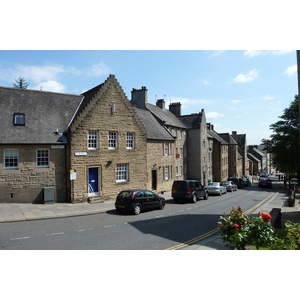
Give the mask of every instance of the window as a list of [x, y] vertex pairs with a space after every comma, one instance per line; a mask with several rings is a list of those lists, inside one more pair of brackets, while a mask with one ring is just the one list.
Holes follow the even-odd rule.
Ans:
[[49, 167], [49, 150], [47, 149], [38, 149], [36, 153], [36, 157], [37, 167]]
[[169, 166], [166, 166], [164, 169], [165, 173], [164, 171], [165, 174], [164, 175], [165, 180], [169, 180]]
[[88, 134], [88, 149], [98, 149], [98, 132], [94, 131], [89, 131]]
[[15, 113], [13, 117], [13, 124], [16, 126], [25, 126], [25, 114], [21, 113]]
[[4, 168], [7, 169], [18, 169], [18, 150], [16, 149], [7, 149], [9, 150], [4, 150]]
[[128, 181], [128, 164], [117, 164], [116, 167], [116, 182], [124, 182]]
[[135, 143], [134, 136], [135, 138], [134, 133], [132, 133], [128, 132], [126, 136], [126, 148], [129, 149], [134, 149]]
[[117, 149], [117, 132], [109, 132], [108, 143], [108, 148], [111, 149]]
[[169, 149], [170, 151], [169, 147], [169, 143], [165, 143], [164, 154], [166, 156], [170, 155], [169, 154]]

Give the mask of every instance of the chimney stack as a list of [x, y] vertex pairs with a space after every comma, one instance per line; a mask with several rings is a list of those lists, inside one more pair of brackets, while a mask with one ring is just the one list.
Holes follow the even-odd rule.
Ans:
[[165, 109], [165, 103], [164, 99], [159, 99], [158, 101], [157, 99], [156, 106], [157, 106], [161, 108], [161, 109]]
[[141, 89], [137, 89], [133, 88], [131, 92], [131, 102], [133, 106], [142, 109], [146, 109], [146, 105], [148, 101], [148, 91], [146, 87], [147, 86], [142, 86], [142, 88]]
[[171, 103], [169, 106], [169, 111], [173, 113], [173, 114], [177, 116], [181, 116], [181, 103], [179, 102], [175, 103]]

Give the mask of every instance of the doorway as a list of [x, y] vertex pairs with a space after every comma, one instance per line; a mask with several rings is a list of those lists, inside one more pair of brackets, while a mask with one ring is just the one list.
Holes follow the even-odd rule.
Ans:
[[100, 194], [99, 193], [99, 173], [99, 168], [95, 167], [93, 168], [89, 168], [88, 171], [88, 191], [90, 195]]
[[157, 170], [152, 170], [152, 190], [156, 190], [157, 188]]

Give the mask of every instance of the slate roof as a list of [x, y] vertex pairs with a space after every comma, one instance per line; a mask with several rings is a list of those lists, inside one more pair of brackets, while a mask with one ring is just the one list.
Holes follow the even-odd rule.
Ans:
[[145, 110], [137, 108], [134, 108], [135, 111], [139, 118], [142, 122], [146, 129], [147, 133], [147, 139], [156, 140], [174, 141], [175, 140], [172, 136], [157, 120], [152, 114], [150, 111]]
[[219, 134], [213, 130], [207, 129], [207, 133], [209, 134], [215, 139], [219, 142], [224, 145], [229, 144], [220, 136], [219, 135]]
[[[82, 95], [75, 95], [24, 89], [0, 87], [0, 118], [1, 122], [0, 137], [0, 144], [59, 144], [67, 142], [64, 136], [61, 136], [55, 133], [57, 128], [59, 133], [63, 133], [66, 129], [82, 99]], [[25, 126], [17, 126], [13, 125], [13, 117], [14, 113], [25, 113]]]
[[169, 110], [163, 109], [157, 106], [150, 104], [146, 103], [146, 108], [167, 126], [171, 126], [181, 128], [185, 128], [186, 130], [186, 126], [179, 120], [177, 116], [176, 116], [171, 112]]
[[187, 128], [192, 128], [196, 129], [200, 128], [201, 119], [202, 117], [202, 113], [199, 113], [197, 114], [186, 115], [178, 116], [178, 118]]
[[223, 139], [229, 144], [232, 145], [236, 145], [238, 144], [236, 140], [235, 142], [235, 139], [228, 133], [219, 133], [218, 135]]

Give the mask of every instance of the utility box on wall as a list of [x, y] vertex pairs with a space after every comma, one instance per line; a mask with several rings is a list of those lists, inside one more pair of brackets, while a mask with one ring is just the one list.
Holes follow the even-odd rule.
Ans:
[[53, 204], [54, 202], [54, 187], [44, 187], [44, 204]]

